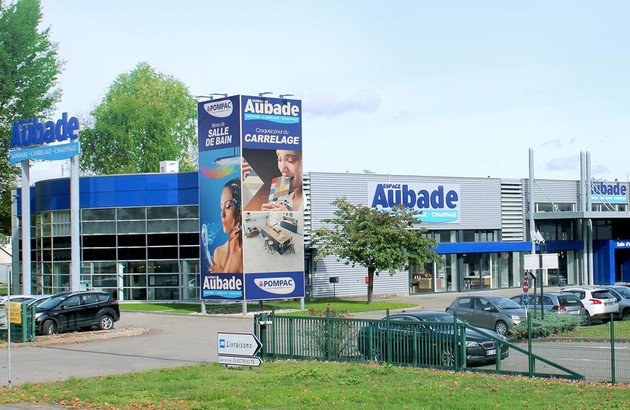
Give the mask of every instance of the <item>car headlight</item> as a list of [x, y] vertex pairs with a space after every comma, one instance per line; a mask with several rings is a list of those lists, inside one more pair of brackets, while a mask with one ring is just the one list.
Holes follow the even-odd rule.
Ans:
[[513, 322], [517, 324], [521, 322], [521, 318], [519, 316], [515, 315], [510, 315], [510, 316], [513, 321]]
[[35, 317], [36, 321], [39, 317], [41, 317], [43, 313], [41, 312], [37, 313], [36, 313], [34, 317]]
[[470, 341], [466, 341], [466, 348], [473, 348], [480, 347], [479, 343], [478, 342]]

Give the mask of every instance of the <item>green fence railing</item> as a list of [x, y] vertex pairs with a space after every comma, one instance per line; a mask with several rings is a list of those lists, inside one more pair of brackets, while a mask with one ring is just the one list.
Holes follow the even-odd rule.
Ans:
[[[513, 343], [490, 331], [473, 327], [455, 318], [453, 323], [405, 321], [385, 319], [375, 320], [328, 316], [322, 317], [278, 315], [272, 313], [255, 317], [255, 332], [263, 344], [262, 357], [269, 359], [318, 360], [356, 362], [380, 362], [398, 365], [436, 368], [455, 371], [472, 370], [538, 377], [550, 377], [583, 380], [583, 375], [536, 353], [531, 344]], [[466, 338], [467, 328], [486, 337], [486, 348], [496, 353], [484, 362], [476, 362], [480, 357], [472, 355], [475, 344]], [[509, 354], [509, 366], [504, 364]], [[536, 369], [538, 363], [542, 369]]]

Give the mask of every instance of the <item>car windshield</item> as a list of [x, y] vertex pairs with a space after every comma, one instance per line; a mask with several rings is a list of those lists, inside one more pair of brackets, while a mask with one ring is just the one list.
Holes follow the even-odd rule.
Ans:
[[508, 298], [497, 298], [493, 300], [497, 306], [502, 309], [521, 309], [521, 306], [512, 300]]
[[596, 299], [612, 299], [616, 298], [613, 296], [613, 294], [606, 290], [606, 291], [600, 290], [602, 291], [593, 291], [592, 293], [592, 297]]
[[[454, 323], [454, 316], [450, 314], [444, 313], [443, 314], [427, 315], [426, 315], [419, 317], [419, 320], [425, 322], [429, 322], [450, 323]], [[459, 318], [457, 322], [462, 323], [462, 322]]]
[[45, 300], [40, 304], [36, 307], [43, 309], [50, 309], [54, 308], [67, 299], [68, 295], [58, 295], [60, 296], [55, 296]]
[[626, 298], [630, 298], [630, 288], [628, 287], [617, 287], [613, 289], [615, 290], [620, 294]]

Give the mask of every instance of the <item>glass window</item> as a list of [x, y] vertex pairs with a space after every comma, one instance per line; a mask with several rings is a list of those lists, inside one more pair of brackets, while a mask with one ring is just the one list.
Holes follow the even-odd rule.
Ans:
[[177, 207], [152, 207], [148, 208], [147, 219], [153, 220], [168, 219], [177, 219]]
[[78, 294], [67, 299], [63, 304], [63, 306], [68, 307], [76, 307], [80, 305], [80, 296], [79, 298]]
[[199, 232], [200, 227], [199, 224], [199, 220], [195, 219], [196, 220], [180, 220], [180, 232]]
[[184, 219], [193, 218], [198, 219], [199, 217], [199, 210], [198, 206], [183, 206], [179, 208], [179, 215], [180, 219]]
[[116, 222], [82, 222], [82, 233], [87, 235], [92, 234], [112, 234], [116, 233]]
[[148, 275], [149, 286], [179, 286], [179, 274], [170, 274], [168, 275]]
[[152, 221], [148, 221], [147, 228], [148, 232], [177, 232], [177, 220], [154, 220]]
[[96, 294], [87, 294], [82, 296], [83, 302], [83, 304], [94, 304], [98, 302], [98, 298], [97, 298]]
[[70, 223], [70, 212], [68, 211], [56, 211], [52, 214], [53, 218], [53, 222], [56, 223]]
[[95, 274], [112, 273], [116, 273], [117, 271], [117, 267], [115, 262], [94, 262], [93, 265], [93, 273]]
[[120, 208], [117, 210], [118, 214], [118, 220], [144, 220], [146, 217], [146, 208], [142, 207], [136, 208]]
[[118, 248], [118, 259], [122, 261], [133, 260], [145, 260], [147, 252], [146, 251], [146, 247], [138, 247], [136, 248]]
[[139, 221], [119, 221], [117, 225], [118, 225], [118, 232], [123, 234], [130, 233], [141, 234], [146, 232], [146, 221], [143, 220]]
[[51, 227], [53, 227], [53, 236], [70, 235], [71, 233], [71, 225], [68, 223], [65, 223], [61, 224], [55, 224]]
[[148, 253], [147, 257], [150, 259], [174, 259], [178, 258], [178, 247], [175, 245], [172, 246], [164, 247], [148, 248]]
[[105, 247], [107, 248], [112, 247], [116, 247], [116, 235], [97, 235], [91, 236], [87, 235], [83, 235], [83, 247], [86, 248], [100, 247], [101, 248]]
[[96, 287], [110, 287], [114, 288], [117, 287], [117, 280], [116, 275], [95, 275], [92, 277], [93, 281], [93, 286]]
[[115, 209], [109, 209], [103, 208], [105, 209], [82, 209], [82, 221], [96, 221], [115, 220]]
[[166, 260], [162, 261], [148, 261], [148, 272], [153, 273], [170, 273], [179, 272], [179, 265], [177, 260]]

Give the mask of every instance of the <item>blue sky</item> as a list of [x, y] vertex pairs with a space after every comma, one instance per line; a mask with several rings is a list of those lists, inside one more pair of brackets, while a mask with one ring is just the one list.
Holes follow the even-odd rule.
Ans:
[[[258, 1], [62, 0], [43, 0], [44, 27], [50, 27], [52, 40], [59, 43], [59, 56], [67, 62], [59, 83], [64, 95], [57, 111], [85, 117], [98, 104], [115, 78], [145, 60], [157, 70], [183, 81], [194, 95], [217, 93], [256, 95], [260, 92], [289, 93], [303, 101], [304, 170], [327, 172], [362, 172], [366, 170], [395, 175], [455, 176], [520, 178], [529, 176], [528, 149], [534, 149], [536, 179], [579, 179], [579, 152], [591, 152], [593, 178], [628, 180], [629, 173], [630, 51], [628, 46], [630, 5], [627, 1], [423, 1]], [[35, 180], [55, 172], [48, 169], [34, 171]]]

